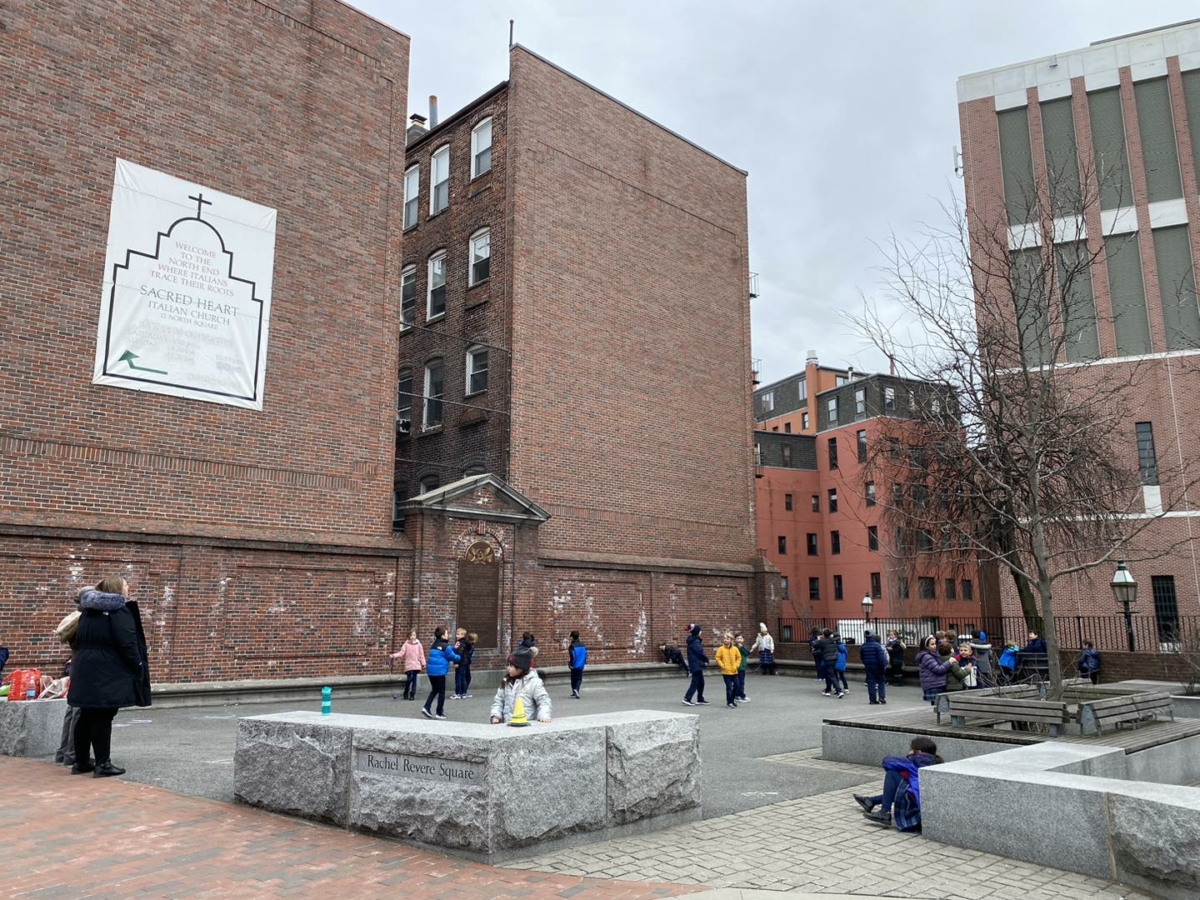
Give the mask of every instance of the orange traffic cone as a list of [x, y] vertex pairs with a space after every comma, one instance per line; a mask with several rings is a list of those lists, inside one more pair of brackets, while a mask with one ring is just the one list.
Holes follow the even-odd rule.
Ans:
[[518, 696], [515, 701], [513, 712], [508, 725], [514, 727], [519, 727], [528, 726], [530, 723], [527, 717], [522, 697]]

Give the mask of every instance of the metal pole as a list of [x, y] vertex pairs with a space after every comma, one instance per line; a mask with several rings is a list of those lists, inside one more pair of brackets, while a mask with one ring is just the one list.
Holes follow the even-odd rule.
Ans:
[[1127, 600], [1123, 603], [1129, 653], [1136, 652], [1136, 644], [1132, 622], [1130, 605]]

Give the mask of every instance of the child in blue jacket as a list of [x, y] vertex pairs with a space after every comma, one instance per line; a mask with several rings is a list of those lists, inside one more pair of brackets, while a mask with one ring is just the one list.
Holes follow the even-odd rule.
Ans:
[[[428, 718], [445, 719], [444, 710], [446, 676], [449, 670], [450, 662], [459, 662], [462, 658], [449, 644], [445, 637], [446, 629], [440, 626], [435, 629], [433, 642], [427, 654], [426, 672], [431, 688], [431, 692], [422, 709], [422, 713]], [[433, 700], [437, 699], [436, 716], [432, 711]]]
[[848, 693], [848, 684], [845, 672], [846, 672], [848, 652], [847, 646], [839, 634], [834, 634], [833, 639], [837, 644], [837, 659], [835, 665], [836, 677], [841, 683], [843, 693]]
[[580, 693], [587, 656], [587, 649], [581, 641], [579, 630], [570, 631], [571, 642], [568, 648], [568, 663], [571, 681], [571, 698], [580, 700]]

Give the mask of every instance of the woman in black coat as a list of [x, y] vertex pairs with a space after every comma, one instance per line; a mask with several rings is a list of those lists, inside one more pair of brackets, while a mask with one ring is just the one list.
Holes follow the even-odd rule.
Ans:
[[[112, 721], [120, 707], [150, 706], [150, 685], [145, 637], [137, 604], [128, 600], [129, 586], [122, 577], [109, 577], [100, 582], [94, 591], [86, 591], [79, 597], [80, 615], [68, 702], [81, 710], [74, 734], [76, 763], [70, 768], [73, 774], [93, 772], [95, 778], [125, 774], [125, 770], [112, 764], [110, 756]], [[94, 763], [89, 760], [89, 748], [95, 750]]]

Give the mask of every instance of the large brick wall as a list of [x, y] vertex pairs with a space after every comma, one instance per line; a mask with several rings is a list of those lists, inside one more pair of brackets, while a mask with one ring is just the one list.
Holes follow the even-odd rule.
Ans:
[[554, 515], [540, 534], [544, 548], [748, 564], [754, 552], [747, 234], [745, 175], [519, 47], [510, 53], [509, 165], [513, 167], [513, 404], [511, 481]]
[[[0, 154], [7, 162], [0, 198], [5, 246], [0, 288], [5, 319], [0, 345], [0, 454], [5, 471], [0, 520], [31, 525], [155, 531], [263, 539], [389, 540], [401, 198], [408, 39], [334, 0], [273, 5], [251, 0], [180, 6], [143, 0], [8, 4], [0, 11], [6, 52], [0, 57]], [[263, 412], [91, 384], [114, 167], [119, 157], [278, 209], [273, 303]]]
[[[156, 681], [362, 673], [383, 670], [397, 624], [397, 596], [410, 597], [411, 547], [390, 531], [408, 38], [335, 0], [222, 0], [201, 4], [166, 4], [145, 0], [76, 0], [1, 6], [0, 183], [0, 323], [0, 568], [6, 589], [0, 599], [0, 619], [15, 665], [55, 665], [64, 655], [50, 633], [80, 587], [119, 571], [144, 605]], [[262, 412], [92, 384], [114, 168], [118, 157], [278, 210], [272, 309]]]

